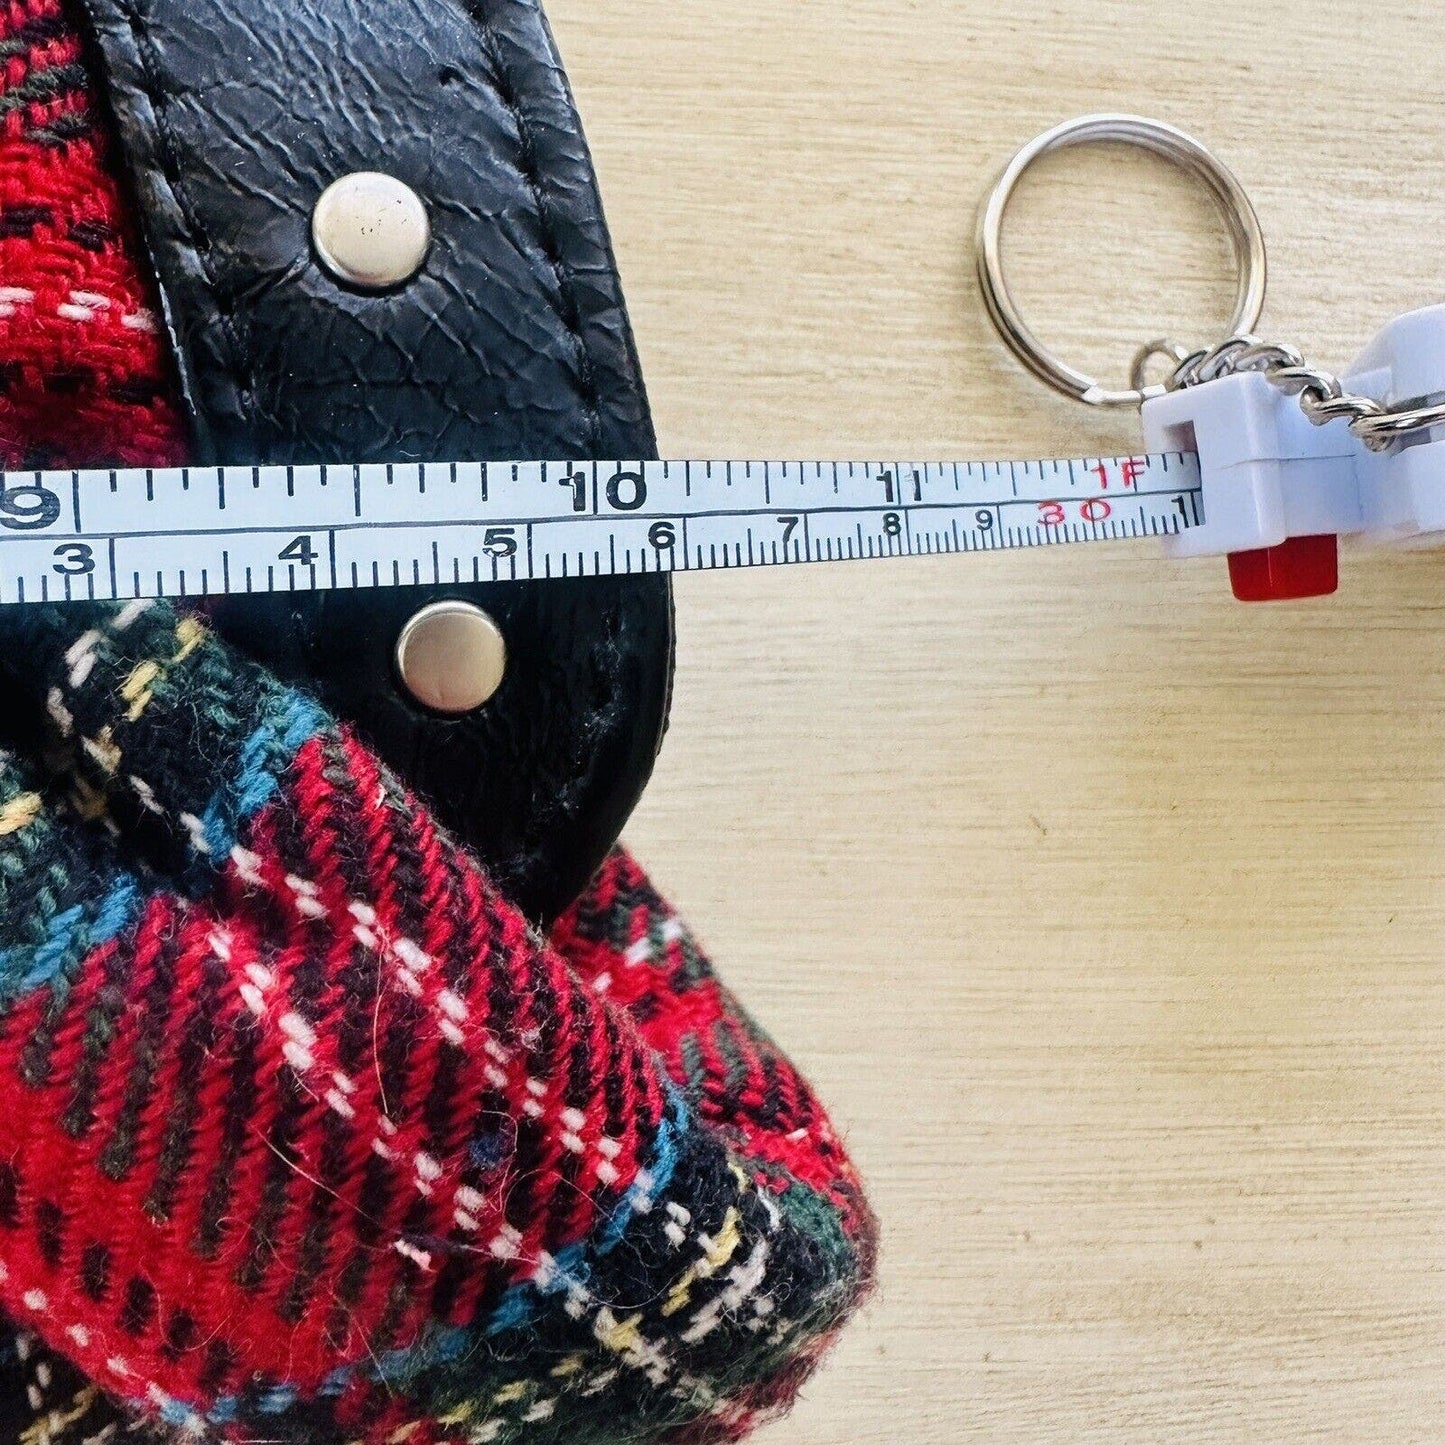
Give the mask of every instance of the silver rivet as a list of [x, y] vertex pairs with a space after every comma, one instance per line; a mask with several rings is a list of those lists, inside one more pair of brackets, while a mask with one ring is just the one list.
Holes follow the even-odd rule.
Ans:
[[432, 237], [426, 208], [418, 194], [397, 178], [378, 172], [355, 172], [332, 182], [318, 199], [312, 215], [312, 237], [319, 259], [335, 277], [353, 286], [369, 290], [383, 290], [408, 280], [421, 268]]
[[403, 628], [396, 646], [396, 666], [402, 682], [416, 701], [435, 711], [453, 715], [472, 711], [491, 699], [501, 684], [505, 672], [506, 652], [504, 637], [487, 613], [466, 601], [450, 600], [427, 605], [412, 616]]

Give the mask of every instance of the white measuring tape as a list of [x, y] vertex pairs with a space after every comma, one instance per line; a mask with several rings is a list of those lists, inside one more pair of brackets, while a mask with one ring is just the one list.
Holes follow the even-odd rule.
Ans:
[[922, 555], [1171, 535], [1203, 522], [1198, 458], [1189, 452], [1134, 457], [1017, 462], [525, 462], [203, 467], [0, 474], [0, 602], [148, 598], [600, 576]]

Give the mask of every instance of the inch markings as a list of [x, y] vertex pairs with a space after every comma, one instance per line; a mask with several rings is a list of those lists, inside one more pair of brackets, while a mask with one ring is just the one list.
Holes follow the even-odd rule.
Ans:
[[1190, 452], [1143, 456], [1019, 462], [535, 462], [358, 464], [0, 473], [0, 602], [199, 595], [237, 591], [305, 591], [467, 579], [497, 582], [938, 555], [1171, 535], [1203, 521], [1198, 461]]

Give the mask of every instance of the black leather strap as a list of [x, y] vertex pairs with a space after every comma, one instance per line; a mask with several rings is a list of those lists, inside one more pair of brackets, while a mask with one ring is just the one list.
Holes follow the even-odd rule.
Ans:
[[[202, 462], [280, 462], [531, 457], [653, 457], [655, 441], [588, 153], [550, 34], [534, 0], [80, 0], [93, 25]], [[311, 681], [482, 854], [504, 885], [541, 919], [572, 898], [618, 833], [648, 776], [665, 723], [671, 672], [671, 598], [664, 578], [499, 586], [461, 586], [230, 602], [215, 609], [222, 628], [283, 674]], [[364, 294], [337, 283], [312, 257], [308, 227], [316, 197], [339, 175], [382, 170], [408, 183], [427, 203], [434, 239], [422, 272], [389, 294]], [[483, 710], [456, 721], [428, 716], [408, 700], [391, 674], [398, 628], [423, 602], [460, 594], [487, 608], [505, 632], [511, 661], [503, 688]]]

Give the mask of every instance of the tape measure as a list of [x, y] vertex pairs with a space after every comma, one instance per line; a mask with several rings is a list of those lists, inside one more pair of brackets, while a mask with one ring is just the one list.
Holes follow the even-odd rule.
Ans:
[[1198, 458], [1190, 452], [1131, 457], [1013, 462], [519, 462], [198, 467], [0, 474], [0, 602], [146, 598], [580, 577], [915, 556], [1170, 535], [1203, 522]]

